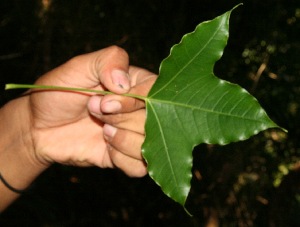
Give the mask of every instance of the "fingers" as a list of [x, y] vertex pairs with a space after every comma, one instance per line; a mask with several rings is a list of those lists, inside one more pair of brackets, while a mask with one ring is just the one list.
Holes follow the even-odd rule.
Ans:
[[108, 152], [112, 161], [115, 166], [123, 170], [127, 175], [135, 177], [141, 177], [147, 174], [147, 169], [141, 153], [141, 147], [144, 140], [144, 136], [140, 134], [126, 130], [116, 128], [110, 125], [106, 124], [103, 129], [104, 136], [109, 144]]
[[112, 147], [126, 155], [138, 160], [143, 160], [143, 158], [141, 152], [141, 147], [144, 140], [144, 135], [130, 131], [117, 128], [107, 124], [105, 124], [103, 130], [104, 136], [105, 138]]
[[146, 111], [145, 109], [141, 109], [134, 112], [129, 113], [111, 114], [107, 114], [99, 115], [98, 118], [99, 119], [103, 122], [107, 124], [112, 125], [115, 127], [128, 130], [133, 131], [140, 134], [144, 134], [144, 127], [146, 119]]
[[102, 115], [105, 114], [112, 113], [131, 112], [145, 107], [145, 102], [142, 100], [137, 99], [129, 97], [125, 97], [117, 95], [112, 95], [100, 96], [96, 95], [91, 97], [88, 103], [88, 108], [91, 114], [98, 118]]
[[140, 99], [129, 97], [122, 96], [118, 95], [107, 95], [102, 98], [99, 110], [99, 114], [122, 113], [126, 113], [134, 111], [145, 107], [145, 101]]
[[147, 173], [147, 167], [145, 162], [141, 160], [133, 159], [121, 153], [112, 147], [111, 146], [109, 150], [110, 156], [115, 166], [122, 170], [125, 174], [131, 177], [142, 177], [146, 175]]
[[[107, 95], [103, 98], [101, 103], [100, 110], [103, 113], [118, 113], [122, 112], [125, 113], [134, 111], [145, 107], [145, 99], [147, 96], [157, 77], [156, 75], [146, 70], [137, 67], [131, 66], [129, 70], [130, 75], [131, 87], [130, 91], [127, 93], [137, 95], [141, 98], [136, 98], [123, 96], [113, 95]], [[116, 108], [116, 103], [121, 103], [121, 108]]]
[[103, 97], [98, 96], [94, 96], [89, 100], [88, 107], [89, 110], [94, 116], [111, 113], [121, 113], [131, 112], [145, 107], [145, 102], [142, 97], [146, 98], [157, 77], [157, 76], [150, 72], [146, 70], [135, 67], [130, 67], [131, 79], [132, 87], [128, 93], [133, 94], [140, 96], [142, 98], [136, 98], [124, 96], [116, 95], [107, 95]]
[[128, 71], [129, 67], [129, 58], [127, 52], [121, 48], [116, 46], [112, 46], [101, 50], [101, 53], [95, 52], [95, 59], [91, 65], [91, 71], [95, 78], [104, 85], [105, 88], [115, 93], [120, 94], [128, 92], [130, 88], [130, 84]]
[[[101, 99], [100, 112], [99, 113], [126, 113], [134, 111], [145, 107], [145, 102], [143, 98], [146, 98], [149, 92], [157, 77], [157, 76], [153, 74], [149, 75], [144, 75], [139, 77], [137, 83], [138, 84], [133, 85], [129, 92], [130, 94], [134, 94], [139, 96], [142, 98], [136, 98], [117, 95], [108, 95], [104, 96], [102, 100]], [[136, 78], [137, 74], [133, 74], [136, 75], [131, 78], [133, 80], [137, 80]], [[142, 70], [138, 71], [141, 72]]]

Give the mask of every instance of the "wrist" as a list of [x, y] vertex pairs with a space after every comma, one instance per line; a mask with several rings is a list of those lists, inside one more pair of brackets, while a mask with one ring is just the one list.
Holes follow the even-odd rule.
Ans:
[[35, 154], [34, 145], [32, 135], [31, 118], [29, 102], [29, 96], [25, 96], [12, 101], [5, 105], [0, 111], [0, 119], [3, 126], [0, 130], [1, 135], [0, 142], [1, 147], [0, 154], [0, 172], [7, 182], [13, 187], [21, 190], [27, 188], [38, 175], [45, 170], [48, 166], [42, 163]]

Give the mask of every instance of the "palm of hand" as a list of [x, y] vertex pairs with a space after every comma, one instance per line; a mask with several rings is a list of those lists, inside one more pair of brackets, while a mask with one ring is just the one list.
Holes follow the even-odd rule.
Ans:
[[111, 167], [112, 163], [108, 157], [106, 143], [104, 139], [102, 130], [103, 124], [90, 115], [86, 107], [89, 96], [81, 94], [75, 94], [71, 92], [53, 91], [37, 92], [31, 95], [31, 101], [33, 120], [32, 124], [34, 134], [36, 153], [43, 157], [47, 162], [56, 162], [64, 164], [82, 166], [96, 165], [102, 167]]

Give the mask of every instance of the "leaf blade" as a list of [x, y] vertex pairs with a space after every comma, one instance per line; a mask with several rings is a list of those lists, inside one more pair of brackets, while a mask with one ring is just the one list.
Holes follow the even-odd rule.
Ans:
[[147, 118], [145, 127], [146, 133], [146, 138], [142, 148], [144, 157], [148, 164], [148, 170], [149, 174], [168, 196], [183, 205], [184, 205], [190, 189], [192, 161], [192, 150], [197, 145], [203, 143], [219, 144], [223, 145], [232, 142], [246, 139], [262, 130], [272, 127], [278, 127], [267, 115], [255, 98], [238, 86], [215, 77], [213, 73], [214, 63], [221, 58], [228, 39], [230, 10], [222, 15], [212, 20], [198, 25], [195, 31], [184, 36], [181, 42], [173, 47], [169, 56], [162, 62], [159, 75], [146, 100]]

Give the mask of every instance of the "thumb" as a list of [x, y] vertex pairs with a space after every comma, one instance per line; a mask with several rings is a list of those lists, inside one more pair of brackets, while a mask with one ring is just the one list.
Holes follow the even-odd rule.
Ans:
[[119, 94], [127, 93], [130, 89], [130, 81], [128, 72], [129, 68], [129, 58], [127, 52], [123, 49], [116, 46], [113, 46], [103, 49], [99, 52], [95, 52], [96, 56], [95, 61], [91, 62], [92, 66], [92, 72], [96, 80], [105, 88], [114, 93]]

